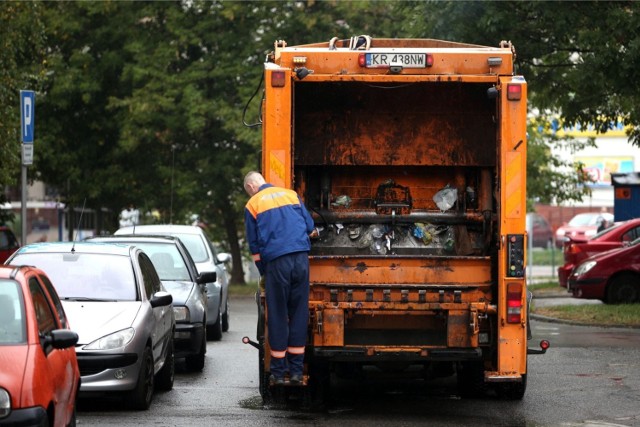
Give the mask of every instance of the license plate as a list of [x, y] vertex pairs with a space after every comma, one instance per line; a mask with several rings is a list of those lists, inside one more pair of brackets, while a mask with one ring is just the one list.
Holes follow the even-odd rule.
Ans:
[[365, 57], [366, 61], [366, 68], [386, 68], [393, 64], [397, 64], [401, 65], [405, 68], [426, 68], [426, 53], [405, 53], [397, 52], [395, 53], [367, 53]]

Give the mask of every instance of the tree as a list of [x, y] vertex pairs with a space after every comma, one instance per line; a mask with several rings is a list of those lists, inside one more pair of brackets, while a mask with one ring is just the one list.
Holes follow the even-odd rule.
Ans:
[[[15, 185], [18, 181], [21, 162], [19, 93], [20, 89], [33, 90], [40, 90], [41, 67], [44, 61], [44, 28], [41, 19], [41, 5], [36, 2], [1, 2], [0, 7], [0, 156], [2, 163], [0, 170], [0, 187], [4, 188], [10, 185]], [[0, 224], [12, 219], [10, 211], [0, 210]], [[4, 192], [0, 194], [0, 204], [5, 203], [6, 199]]]
[[[471, 1], [439, 2], [405, 2], [398, 6], [406, 16], [415, 16], [406, 26], [411, 36], [442, 38], [497, 47], [499, 40], [511, 40], [516, 47], [518, 72], [526, 77], [529, 85], [530, 106], [546, 115], [557, 114], [561, 116], [565, 125], [594, 126], [600, 132], [606, 132], [620, 120], [629, 127], [629, 141], [640, 146], [640, 104], [636, 101], [640, 95], [639, 71], [640, 55], [640, 3], [631, 1], [593, 2], [572, 1], [552, 2], [491, 1], [477, 2]], [[576, 191], [585, 180], [579, 165], [573, 165], [574, 172], [548, 175], [549, 169], [528, 169], [531, 184], [529, 196], [541, 200], [576, 200]], [[547, 155], [536, 161], [534, 157], [545, 152], [539, 140], [531, 139], [542, 135], [530, 134], [529, 148], [534, 160], [530, 167], [544, 166], [555, 159]], [[543, 184], [550, 182], [558, 184], [551, 187], [553, 194], [547, 192]], [[538, 177], [555, 180], [535, 183]]]

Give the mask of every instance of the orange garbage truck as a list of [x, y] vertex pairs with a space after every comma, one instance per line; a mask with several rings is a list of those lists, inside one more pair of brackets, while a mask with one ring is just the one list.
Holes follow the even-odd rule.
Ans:
[[[490, 388], [508, 400], [524, 397], [528, 372], [527, 354], [544, 353], [549, 342], [540, 342], [540, 348], [529, 348], [528, 294], [525, 276], [527, 241], [525, 224], [527, 85], [523, 77], [514, 74], [515, 49], [509, 41], [490, 47], [429, 39], [382, 39], [360, 36], [292, 47], [279, 40], [265, 62], [262, 108], [262, 170], [267, 182], [296, 190], [312, 215], [319, 232], [310, 252], [310, 311], [303, 386], [318, 396], [330, 386], [330, 376], [367, 369], [397, 371], [418, 366], [425, 378], [455, 374], [461, 396], [478, 396]], [[257, 340], [243, 339], [260, 350], [260, 392], [265, 399], [274, 388], [269, 382], [269, 355], [264, 294], [259, 291]]]

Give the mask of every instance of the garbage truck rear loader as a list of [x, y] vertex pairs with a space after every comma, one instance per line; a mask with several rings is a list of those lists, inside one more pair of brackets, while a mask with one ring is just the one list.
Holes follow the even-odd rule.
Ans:
[[[262, 169], [267, 182], [296, 190], [312, 214], [321, 236], [313, 240], [310, 256], [310, 313], [305, 361], [307, 367], [304, 385], [319, 391], [327, 387], [330, 373], [350, 372], [369, 366], [396, 371], [405, 367], [423, 367], [425, 376], [456, 374], [461, 395], [478, 396], [490, 385], [505, 398], [520, 399], [525, 394], [527, 373], [528, 306], [525, 276], [526, 242], [525, 222], [527, 85], [523, 77], [514, 75], [515, 50], [508, 41], [489, 47], [427, 39], [374, 39], [364, 36], [294, 47], [278, 40], [265, 65], [264, 77]], [[258, 294], [259, 317], [260, 385], [262, 395], [269, 393], [269, 359], [264, 296]], [[528, 353], [543, 353], [548, 345], [545, 341], [540, 349], [530, 349]]]

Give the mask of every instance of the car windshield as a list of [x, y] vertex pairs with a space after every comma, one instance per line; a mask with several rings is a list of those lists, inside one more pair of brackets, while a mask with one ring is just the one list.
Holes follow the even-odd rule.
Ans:
[[199, 263], [208, 262], [208, 255], [206, 249], [206, 243], [200, 235], [194, 234], [173, 234], [181, 240], [186, 247], [190, 254], [194, 262]]
[[595, 240], [601, 236], [605, 235], [620, 227], [623, 224], [616, 224], [612, 226], [607, 228], [606, 228], [590, 238], [590, 240]]
[[0, 345], [25, 343], [25, 325], [25, 319], [22, 300], [22, 293], [18, 283], [12, 280], [0, 279]]
[[125, 256], [108, 254], [31, 252], [33, 253], [21, 253], [12, 260], [13, 264], [32, 265], [43, 270], [48, 275], [61, 299], [70, 300], [105, 300], [134, 301], [138, 298], [136, 283], [130, 258]]
[[161, 280], [166, 281], [190, 281], [191, 279], [185, 262], [177, 247], [173, 244], [154, 243], [142, 242], [135, 242], [134, 244], [143, 250], [150, 258]]
[[579, 214], [570, 220], [569, 225], [572, 226], [584, 226], [595, 225], [595, 220], [596, 222], [597, 215], [589, 214]]

